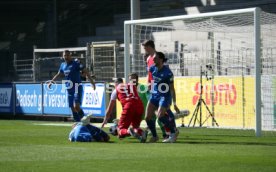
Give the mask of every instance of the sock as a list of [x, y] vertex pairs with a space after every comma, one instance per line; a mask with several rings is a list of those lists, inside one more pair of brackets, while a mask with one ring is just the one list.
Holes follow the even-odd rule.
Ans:
[[170, 120], [170, 124], [175, 128], [176, 128], [175, 118], [173, 112], [169, 109], [168, 108], [167, 113], [170, 119], [168, 120]]
[[78, 112], [78, 113], [80, 120], [84, 115], [84, 113], [82, 109]]
[[165, 137], [167, 136], [165, 128], [162, 122], [158, 119], [157, 118], [157, 122], [162, 132], [162, 136]]
[[171, 124], [170, 126], [170, 122], [168, 116], [163, 116], [158, 119], [166, 126], [164, 127], [166, 127], [170, 129], [171, 133], [175, 133], [175, 129]]
[[155, 124], [155, 119], [154, 121], [152, 120], [146, 120], [146, 122], [148, 126], [148, 128], [149, 128], [151, 132], [153, 137], [157, 137], [156, 127]]
[[119, 129], [118, 135], [120, 138], [124, 138], [125, 137], [130, 136], [130, 132], [129, 134], [128, 129]]
[[73, 118], [76, 122], [80, 122], [80, 119], [82, 118], [80, 118], [78, 113], [77, 112], [73, 112]]

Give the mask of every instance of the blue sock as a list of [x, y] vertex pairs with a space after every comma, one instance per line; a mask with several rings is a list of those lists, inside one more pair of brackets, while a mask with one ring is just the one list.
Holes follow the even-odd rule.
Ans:
[[168, 108], [167, 113], [170, 119], [168, 120], [170, 120], [170, 124], [174, 127], [176, 128], [175, 118], [173, 112], [169, 109]]
[[80, 122], [80, 118], [81, 119], [78, 113], [77, 112], [73, 112], [73, 117], [76, 122]]
[[173, 126], [169, 124], [171, 123], [170, 122], [168, 116], [163, 116], [158, 119], [166, 126], [164, 127], [166, 127], [170, 129], [171, 133], [175, 133], [175, 130]]
[[149, 128], [151, 132], [153, 137], [157, 137], [156, 127], [155, 124], [155, 120], [146, 120], [146, 122], [148, 126], [148, 128]]
[[80, 120], [84, 115], [84, 113], [82, 109], [78, 112], [78, 113]]

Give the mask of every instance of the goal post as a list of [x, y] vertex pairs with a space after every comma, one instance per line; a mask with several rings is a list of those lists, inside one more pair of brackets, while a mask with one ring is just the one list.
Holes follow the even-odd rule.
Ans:
[[260, 40], [261, 42], [260, 23], [260, 10], [259, 8], [255, 8], [254, 11], [254, 41], [255, 45], [254, 43], [255, 67], [255, 107], [256, 123], [256, 127], [255, 132], [257, 137], [260, 137], [261, 135], [262, 127], [261, 108], [262, 101], [261, 100], [261, 62], [260, 64], [261, 60], [260, 61], [261, 56], [260, 51], [261, 47]]
[[[207, 104], [214, 109], [214, 115], [218, 120], [222, 127], [231, 128], [254, 129], [257, 137], [261, 136], [263, 130], [275, 130], [275, 109], [270, 107], [274, 106], [273, 97], [269, 98], [265, 97], [263, 91], [268, 92], [267, 94], [276, 92], [273, 84], [276, 72], [276, 64], [273, 59], [275, 57], [273, 44], [276, 42], [269, 40], [276, 37], [272, 30], [276, 28], [276, 18], [274, 14], [270, 14], [262, 11], [258, 8], [243, 9], [187, 15], [125, 21], [124, 26], [124, 43], [125, 47], [124, 58], [124, 76], [127, 82], [129, 72], [136, 72], [141, 77], [146, 77], [146, 67], [143, 57], [144, 52], [141, 43], [146, 39], [150, 39], [155, 42], [156, 50], [164, 52], [168, 59], [168, 63], [176, 79], [175, 84], [178, 91], [177, 100], [182, 108], [188, 108], [192, 113], [197, 99], [198, 87], [198, 79], [200, 67], [210, 63], [213, 68], [213, 78], [212, 82], [206, 81], [203, 88], [204, 96], [207, 100]], [[264, 81], [273, 86], [269, 93], [265, 86]], [[212, 126], [210, 119], [205, 126]], [[267, 62], [267, 66], [263, 66], [263, 61]], [[136, 37], [133, 44], [131, 38]], [[212, 74], [207, 68], [206, 73]], [[138, 53], [133, 56], [133, 52]], [[205, 117], [208, 118], [207, 112]]]

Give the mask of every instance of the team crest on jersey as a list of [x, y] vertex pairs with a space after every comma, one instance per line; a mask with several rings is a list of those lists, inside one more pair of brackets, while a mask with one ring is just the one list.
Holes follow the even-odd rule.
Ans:
[[162, 79], [163, 78], [156, 77], [154, 76], [153, 78], [155, 82], [159, 83]]
[[69, 74], [71, 70], [65, 70], [64, 73], [65, 76], [67, 77]]

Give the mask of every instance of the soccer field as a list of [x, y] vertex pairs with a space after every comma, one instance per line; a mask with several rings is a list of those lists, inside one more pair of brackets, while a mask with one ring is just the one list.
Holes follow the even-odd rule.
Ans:
[[155, 143], [138, 143], [137, 139], [127, 138], [122, 141], [111, 135], [111, 143], [70, 143], [68, 140], [68, 134], [70, 130], [70, 123], [53, 122], [58, 125], [48, 125], [50, 122], [32, 121], [6, 120], [0, 120], [0, 172], [23, 171], [75, 171], [127, 171], [212, 171], [269, 171], [276, 172], [276, 137], [268, 137], [256, 138], [253, 131], [234, 130], [197, 128], [181, 128], [178, 142], [173, 144]]

